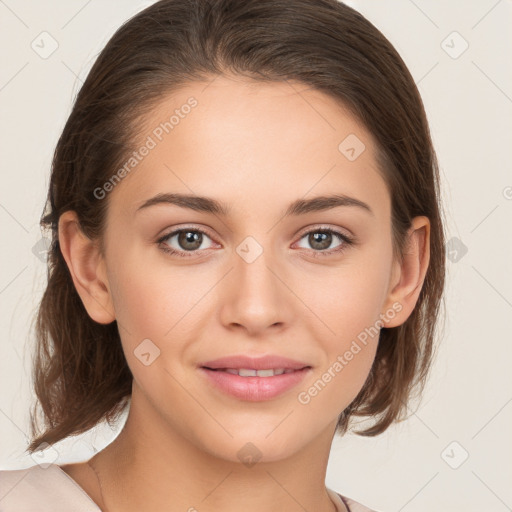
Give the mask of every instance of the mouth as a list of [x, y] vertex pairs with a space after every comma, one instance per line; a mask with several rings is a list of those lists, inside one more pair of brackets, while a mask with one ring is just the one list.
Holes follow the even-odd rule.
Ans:
[[242, 368], [212, 368], [202, 365], [199, 369], [206, 379], [209, 388], [219, 391], [223, 394], [243, 401], [252, 402], [266, 401], [280, 396], [297, 386], [312, 370], [311, 365], [296, 369], [286, 368], [272, 368], [264, 369]]
[[241, 368], [211, 368], [204, 366], [202, 368], [213, 371], [218, 371], [242, 377], [271, 377], [279, 375], [293, 373], [304, 369], [311, 368], [309, 365], [299, 369], [285, 368], [255, 369]]

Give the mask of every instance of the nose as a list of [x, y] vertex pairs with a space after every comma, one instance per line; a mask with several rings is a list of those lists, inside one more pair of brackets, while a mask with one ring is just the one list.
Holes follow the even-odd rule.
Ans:
[[222, 292], [221, 301], [221, 320], [224, 326], [229, 329], [245, 329], [250, 336], [257, 336], [263, 333], [269, 328], [283, 328], [290, 323], [292, 314], [290, 302], [293, 298], [293, 294], [284, 283], [284, 276], [280, 275], [279, 267], [265, 250], [256, 260], [249, 262], [234, 254], [234, 268], [229, 274]]

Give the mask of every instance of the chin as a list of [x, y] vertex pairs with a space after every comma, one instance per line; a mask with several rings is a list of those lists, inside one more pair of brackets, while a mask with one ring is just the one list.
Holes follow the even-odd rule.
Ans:
[[[214, 436], [209, 435], [207, 439], [201, 439], [203, 450], [218, 458], [231, 462], [240, 463], [250, 467], [257, 463], [272, 462], [287, 459], [303, 449], [312, 439], [307, 439], [303, 430], [290, 431], [291, 422], [286, 428], [284, 424], [289, 420], [282, 421], [287, 415], [283, 414], [279, 420], [268, 424], [256, 426], [246, 424], [238, 429], [224, 425], [231, 436], [219, 426]], [[204, 430], [202, 430], [199, 436], [204, 437]]]

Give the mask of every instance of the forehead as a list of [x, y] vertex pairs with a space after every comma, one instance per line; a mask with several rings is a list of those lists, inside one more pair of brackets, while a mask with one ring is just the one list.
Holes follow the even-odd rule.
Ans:
[[[302, 84], [292, 82], [266, 83], [237, 78], [217, 77], [213, 81], [191, 83], [163, 98], [142, 120], [134, 148], [139, 154], [137, 161], [111, 194], [111, 200], [123, 205], [124, 210], [135, 211], [138, 205], [153, 195], [173, 191], [214, 197], [232, 207], [232, 211], [243, 210], [258, 204], [262, 207], [281, 207], [301, 197], [339, 192], [382, 207], [382, 214], [389, 213], [389, 198], [375, 158], [376, 147], [372, 136], [344, 106], [329, 96]], [[150, 148], [141, 159], [139, 150], [144, 146]], [[253, 204], [247, 201], [251, 198], [257, 198]]]

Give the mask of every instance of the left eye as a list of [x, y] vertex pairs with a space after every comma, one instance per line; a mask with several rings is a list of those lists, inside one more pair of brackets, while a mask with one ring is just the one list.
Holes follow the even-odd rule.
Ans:
[[311, 231], [305, 234], [301, 238], [301, 240], [305, 238], [311, 247], [317, 251], [325, 251], [329, 249], [329, 247], [333, 241], [333, 236], [337, 238], [342, 241], [335, 248], [341, 246], [343, 242], [349, 243], [348, 237], [346, 237], [340, 233], [330, 229], [316, 229], [318, 230]]

